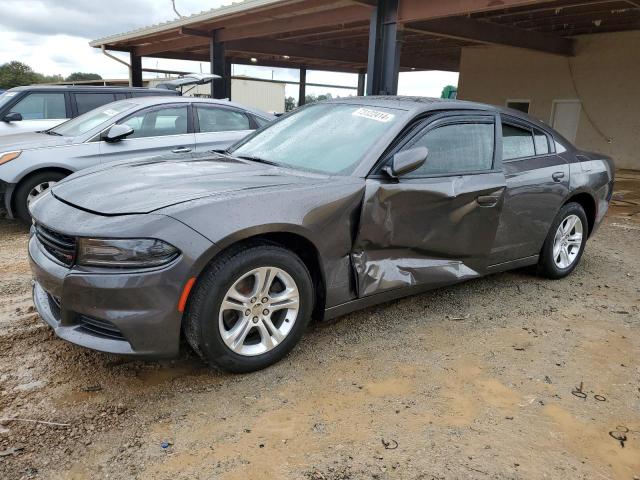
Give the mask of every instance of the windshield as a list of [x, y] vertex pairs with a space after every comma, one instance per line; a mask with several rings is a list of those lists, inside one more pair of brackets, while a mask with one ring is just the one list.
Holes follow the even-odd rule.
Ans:
[[278, 165], [315, 171], [330, 174], [348, 175], [354, 171], [360, 161], [373, 144], [406, 114], [403, 110], [347, 104], [326, 103], [312, 105], [288, 116], [268, 127], [230, 151], [237, 157], [251, 158]]
[[51, 129], [50, 132], [63, 136], [74, 137], [78, 136], [90, 131], [95, 127], [109, 120], [115, 116], [135, 106], [135, 103], [127, 101], [120, 101], [111, 103], [90, 111]]
[[0, 94], [0, 109], [12, 100], [18, 93], [19, 92], [13, 91], [5, 91], [4, 93]]

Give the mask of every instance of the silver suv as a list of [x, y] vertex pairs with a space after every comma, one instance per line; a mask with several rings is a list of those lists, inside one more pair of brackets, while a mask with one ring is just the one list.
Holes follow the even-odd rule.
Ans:
[[0, 95], [0, 136], [50, 129], [63, 122], [101, 106], [115, 101], [142, 96], [178, 96], [178, 91], [160, 88], [111, 87], [79, 86], [24, 86], [10, 89]]

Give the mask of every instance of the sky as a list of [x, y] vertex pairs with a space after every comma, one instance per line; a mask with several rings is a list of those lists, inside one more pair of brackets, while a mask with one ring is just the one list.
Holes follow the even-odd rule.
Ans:
[[[14, 60], [18, 60], [29, 65], [37, 72], [49, 75], [58, 74], [65, 76], [77, 71], [97, 73], [106, 79], [128, 78], [127, 67], [112, 59], [106, 57], [97, 49], [88, 46], [90, 40], [178, 18], [168, 0], [0, 0], [0, 64]], [[440, 96], [443, 86], [457, 84], [458, 74], [449, 72], [408, 72], [400, 74], [398, 94], [411, 95]], [[289, 69], [274, 69], [266, 67], [234, 65], [232, 74], [274, 79], [298, 81], [298, 71]], [[209, 72], [209, 63], [163, 59], [143, 58], [143, 67], [184, 71]], [[307, 74], [307, 82], [356, 87], [357, 75], [353, 74], [314, 71]], [[175, 0], [177, 10], [184, 16], [232, 3], [228, 0]], [[319, 94], [330, 93], [335, 96], [355, 94], [355, 90], [338, 89], [321, 87], [307, 87], [307, 94]], [[286, 95], [297, 97], [297, 85], [287, 85]], [[127, 61], [129, 55], [112, 52]], [[145, 73], [145, 77], [156, 75]]]

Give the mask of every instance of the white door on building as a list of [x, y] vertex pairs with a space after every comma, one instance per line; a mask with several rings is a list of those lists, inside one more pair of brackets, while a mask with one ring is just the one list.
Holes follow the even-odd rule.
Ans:
[[572, 143], [575, 142], [581, 111], [581, 104], [580, 100], [554, 100], [553, 103], [551, 122], [552, 127], [556, 130]]

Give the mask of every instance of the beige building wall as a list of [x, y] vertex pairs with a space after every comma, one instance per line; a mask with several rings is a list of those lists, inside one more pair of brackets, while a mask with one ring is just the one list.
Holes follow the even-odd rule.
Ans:
[[577, 56], [570, 58], [503, 46], [469, 47], [463, 49], [461, 61], [458, 98], [504, 106], [507, 100], [530, 100], [530, 114], [550, 125], [554, 100], [580, 100], [582, 104], [575, 143], [579, 148], [605, 153], [613, 158], [618, 168], [631, 168], [640, 170], [640, 31], [627, 32], [591, 35], [577, 37]]

